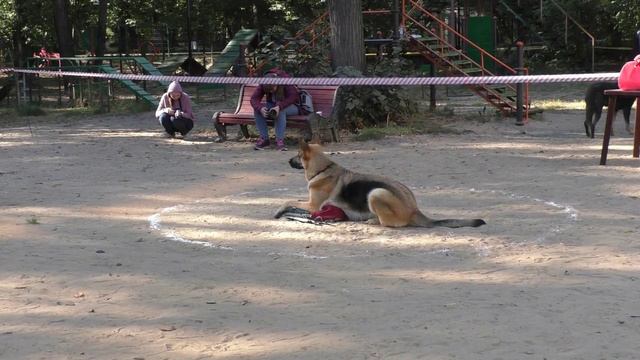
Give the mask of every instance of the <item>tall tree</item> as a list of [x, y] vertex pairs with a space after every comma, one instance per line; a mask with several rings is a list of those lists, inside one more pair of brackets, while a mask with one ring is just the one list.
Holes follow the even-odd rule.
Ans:
[[363, 31], [362, 6], [362, 0], [328, 0], [329, 15], [331, 30], [331, 35], [330, 39], [332, 58], [332, 66], [334, 70], [338, 67], [345, 66], [350, 66], [359, 70], [364, 73], [366, 67]]
[[24, 12], [25, 10], [18, 1], [14, 1], [14, 9], [15, 13], [14, 24], [12, 35], [13, 49], [13, 60], [14, 66], [19, 67], [23, 66], [25, 47], [25, 41], [22, 30], [24, 29], [26, 24], [24, 20]]
[[96, 56], [100, 57], [105, 55], [106, 37], [107, 15], [107, 8], [108, 0], [99, 0], [99, 9], [98, 20], [97, 33]]
[[68, 0], [54, 0], [54, 20], [59, 53], [64, 57], [72, 57], [75, 55], [70, 23], [69, 22], [69, 10]]

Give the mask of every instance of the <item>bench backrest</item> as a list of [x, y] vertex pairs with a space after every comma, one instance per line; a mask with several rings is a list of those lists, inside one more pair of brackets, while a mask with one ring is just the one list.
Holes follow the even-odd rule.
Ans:
[[[331, 115], [335, 104], [337, 91], [340, 86], [314, 85], [307, 85], [303, 86], [299, 86], [299, 89], [303, 89], [308, 91], [312, 98], [315, 112], [322, 112], [323, 116], [327, 117]], [[259, 85], [255, 84], [245, 84], [241, 89], [237, 108], [235, 114], [253, 114], [253, 109], [251, 106], [250, 102], [252, 94]]]

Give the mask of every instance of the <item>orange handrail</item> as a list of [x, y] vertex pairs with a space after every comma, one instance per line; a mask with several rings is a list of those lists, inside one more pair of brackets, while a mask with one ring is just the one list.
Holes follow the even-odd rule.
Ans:
[[[410, 17], [409, 13], [406, 10], [405, 2], [409, 2], [415, 8], [416, 8], [435, 21], [443, 28], [453, 33], [467, 44], [473, 47], [477, 50], [484, 56], [488, 57], [495, 62], [511, 72], [513, 74], [517, 74], [517, 71], [494, 56], [489, 53], [485, 50], [474, 43], [466, 37], [444, 22], [429, 12], [421, 6], [414, 0], [403, 0], [403, 13], [406, 17]], [[415, 22], [417, 21], [412, 18]]]

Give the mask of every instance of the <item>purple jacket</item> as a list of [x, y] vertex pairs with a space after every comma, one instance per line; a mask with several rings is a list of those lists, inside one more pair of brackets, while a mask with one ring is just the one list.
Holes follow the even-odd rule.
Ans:
[[[181, 116], [195, 120], [189, 95], [182, 91], [181, 85], [177, 81], [173, 81], [169, 86], [167, 92], [163, 94], [157, 108], [156, 113], [156, 117], [160, 117], [164, 113], [166, 108], [171, 108], [174, 110], [179, 110], [184, 114]], [[173, 101], [173, 105], [169, 97], [169, 93], [173, 91], [178, 91], [182, 93], [179, 101]]]
[[[293, 104], [296, 104], [299, 100], [299, 95], [296, 86], [292, 85], [280, 85], [278, 86], [284, 88], [284, 97], [281, 99], [276, 99], [275, 94], [266, 92], [263, 85], [261, 85], [253, 92], [251, 99], [251, 105], [254, 109], [254, 110], [259, 112], [262, 107], [264, 107], [262, 100], [266, 95], [267, 97], [266, 101], [273, 102], [282, 109], [283, 109]], [[274, 73], [281, 77], [290, 77], [286, 72], [279, 70], [271, 70], [270, 73]]]

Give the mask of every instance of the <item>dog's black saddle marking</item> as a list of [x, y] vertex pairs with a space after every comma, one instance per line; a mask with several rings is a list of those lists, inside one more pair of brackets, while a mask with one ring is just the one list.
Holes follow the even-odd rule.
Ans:
[[378, 188], [383, 188], [393, 192], [391, 188], [386, 183], [378, 181], [358, 180], [350, 183], [344, 186], [339, 195], [342, 201], [346, 202], [353, 209], [357, 211], [364, 212], [369, 211], [367, 197], [372, 190]]

